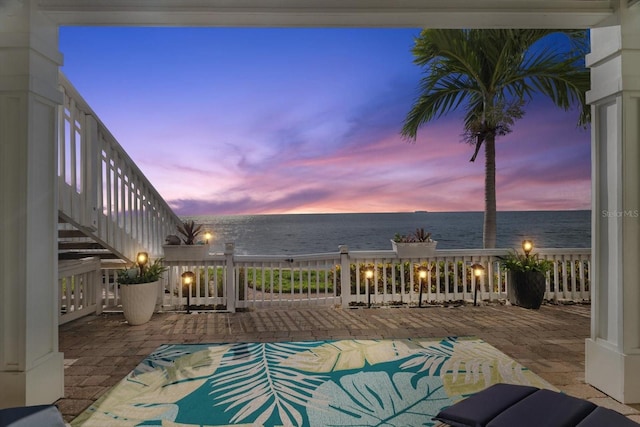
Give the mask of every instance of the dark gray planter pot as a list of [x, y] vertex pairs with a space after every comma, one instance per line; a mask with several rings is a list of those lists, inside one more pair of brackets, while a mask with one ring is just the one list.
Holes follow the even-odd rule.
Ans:
[[510, 288], [513, 292], [513, 297], [509, 300], [519, 306], [530, 309], [539, 309], [544, 297], [546, 281], [545, 274], [537, 271], [527, 271], [523, 272], [509, 271], [509, 278]]

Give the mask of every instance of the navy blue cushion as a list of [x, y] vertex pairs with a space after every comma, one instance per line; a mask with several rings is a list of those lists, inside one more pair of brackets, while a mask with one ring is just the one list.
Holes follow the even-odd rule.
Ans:
[[65, 423], [57, 407], [53, 405], [39, 405], [33, 406], [9, 408], [0, 410], [0, 427], [64, 427]]
[[576, 427], [606, 427], [610, 426], [621, 427], [635, 427], [640, 426], [639, 424], [631, 420], [619, 413], [613, 410], [601, 407], [597, 407], [594, 411], [589, 414], [586, 418], [579, 423]]
[[506, 409], [540, 389], [534, 387], [499, 383], [494, 385], [459, 402], [439, 412], [434, 419], [448, 424], [454, 427], [484, 427], [491, 420]]
[[487, 424], [487, 427], [570, 427], [574, 427], [595, 409], [596, 405], [590, 402], [553, 391], [542, 389], [532, 394], [510, 407]]

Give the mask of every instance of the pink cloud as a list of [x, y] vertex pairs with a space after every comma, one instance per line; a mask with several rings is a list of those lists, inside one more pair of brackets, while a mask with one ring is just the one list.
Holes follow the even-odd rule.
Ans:
[[[462, 130], [461, 112], [444, 117], [421, 127], [416, 143], [405, 142], [398, 133], [415, 96], [421, 71], [413, 64], [410, 49], [417, 30], [305, 31], [303, 37], [292, 37], [283, 30], [210, 29], [192, 34], [154, 29], [95, 29], [96, 38], [78, 29], [64, 28], [61, 43], [69, 76], [155, 187], [181, 215], [306, 212], [475, 211], [484, 208], [484, 151], [473, 164], [469, 162], [474, 147], [460, 142]], [[590, 133], [575, 129], [576, 112], [562, 112], [546, 101], [538, 100], [528, 105], [525, 117], [515, 124], [513, 133], [497, 141], [497, 209], [588, 209], [590, 205]], [[122, 40], [147, 48], [134, 51], [122, 50]], [[164, 59], [173, 55], [181, 61], [158, 62], [158, 51]], [[166, 45], [150, 43], [144, 36], [148, 32], [153, 40], [166, 40]], [[258, 33], [262, 48], [253, 51]], [[95, 46], [100, 46], [101, 55], [95, 56]], [[169, 44], [180, 48], [170, 53]]]

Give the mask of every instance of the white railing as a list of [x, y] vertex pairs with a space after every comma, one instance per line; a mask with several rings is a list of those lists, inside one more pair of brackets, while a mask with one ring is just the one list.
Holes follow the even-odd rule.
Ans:
[[59, 290], [59, 324], [63, 324], [81, 317], [95, 312], [100, 313], [103, 306], [103, 302], [99, 296], [100, 289], [101, 273], [101, 263], [99, 259], [94, 257], [80, 260], [75, 260], [59, 261], [59, 268], [58, 284]]
[[253, 257], [249, 256], [237, 257], [234, 269], [238, 292], [236, 304], [238, 308], [262, 307], [290, 305], [331, 305], [340, 304], [339, 291], [339, 276], [340, 254], [316, 254], [289, 258], [279, 257]]
[[[422, 287], [422, 304], [461, 301], [506, 299], [508, 295], [507, 273], [501, 269], [500, 257], [508, 254], [509, 250], [501, 249], [490, 250], [438, 250], [433, 257], [412, 259], [398, 259], [393, 252], [353, 252], [349, 254], [351, 292], [348, 301], [344, 301], [347, 296], [343, 294], [342, 306], [375, 304], [398, 305], [413, 305], [420, 304], [420, 291]], [[553, 262], [552, 270], [547, 273], [545, 299], [556, 302], [565, 301], [590, 301], [590, 265], [591, 253], [590, 249], [541, 249], [536, 251], [541, 259], [547, 259]], [[477, 263], [485, 268], [484, 275], [477, 279], [472, 273], [471, 266]], [[365, 270], [373, 270], [373, 277], [369, 279], [365, 277]], [[423, 280], [419, 276], [420, 270], [426, 270], [426, 276]]]
[[[158, 302], [166, 310], [219, 310], [232, 311], [249, 308], [306, 305], [339, 305], [343, 307], [374, 306], [412, 306], [465, 301], [506, 299], [508, 295], [507, 276], [500, 266], [500, 258], [510, 251], [503, 249], [481, 250], [438, 250], [433, 257], [408, 259], [400, 259], [391, 251], [349, 251], [345, 246], [337, 253], [286, 256], [256, 256], [234, 255], [232, 244], [226, 254], [209, 254], [205, 260], [164, 262], [169, 269], [164, 278], [164, 293]], [[545, 300], [557, 302], [581, 302], [590, 300], [590, 249], [541, 249], [536, 251], [542, 259], [552, 260], [554, 266], [547, 274]], [[120, 303], [113, 271], [109, 280], [103, 281], [111, 287], [104, 290], [105, 306], [115, 307]], [[187, 271], [195, 272], [196, 280], [190, 289], [182, 287], [181, 275]], [[485, 273], [479, 280], [471, 273], [471, 264], [480, 263], [485, 269]], [[419, 270], [426, 270], [426, 278], [420, 278]], [[373, 272], [371, 279], [365, 276], [367, 269]]]
[[60, 72], [59, 77], [60, 87], [64, 94], [64, 102], [59, 111], [58, 166], [59, 194], [59, 211], [61, 216], [74, 226], [126, 259], [133, 260], [137, 252], [143, 250], [154, 256], [160, 256], [166, 235], [173, 234], [180, 220], [171, 209], [69, 81]]
[[[233, 277], [233, 274], [229, 275], [227, 268], [227, 261], [224, 255], [210, 256], [206, 261], [190, 262], [165, 262], [169, 269], [165, 276], [164, 294], [161, 302], [164, 308], [168, 310], [192, 307], [196, 309], [225, 309], [234, 302], [228, 300], [229, 291], [227, 287], [229, 282], [228, 277]], [[189, 287], [182, 287], [181, 274], [189, 270], [195, 274], [195, 282], [190, 287], [191, 292], [189, 294]]]

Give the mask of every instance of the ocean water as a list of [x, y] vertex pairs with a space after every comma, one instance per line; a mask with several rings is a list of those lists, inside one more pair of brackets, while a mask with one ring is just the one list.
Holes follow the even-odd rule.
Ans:
[[[390, 240], [396, 233], [407, 234], [420, 227], [432, 233], [432, 238], [438, 241], [438, 249], [482, 248], [482, 234], [483, 212], [423, 212], [417, 213], [371, 213], [323, 214], [235, 215], [183, 217], [202, 224], [214, 234], [213, 242], [214, 250], [222, 252], [225, 242], [234, 242], [238, 254], [262, 255], [303, 254], [337, 252], [339, 245], [345, 244], [352, 250], [391, 250]], [[531, 239], [538, 248], [586, 248], [591, 246], [591, 211], [519, 211], [497, 212], [497, 248], [519, 248], [523, 239]]]

